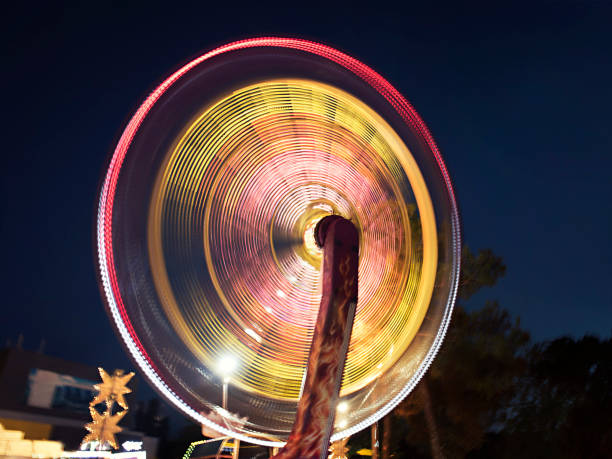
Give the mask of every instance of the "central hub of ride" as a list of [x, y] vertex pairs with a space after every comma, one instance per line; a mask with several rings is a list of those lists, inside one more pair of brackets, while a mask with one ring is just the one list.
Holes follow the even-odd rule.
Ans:
[[[355, 210], [345, 197], [331, 188], [327, 188], [317, 184], [310, 184], [295, 190], [286, 198], [282, 200], [274, 210], [270, 228], [270, 245], [275, 258], [279, 261], [284, 258], [283, 254], [292, 253], [303, 269], [307, 269], [313, 276], [317, 277], [324, 254], [315, 241], [315, 228], [322, 219], [331, 215], [339, 215], [350, 218], [356, 214]], [[329, 199], [320, 198], [305, 200], [308, 196], [326, 194]], [[279, 262], [279, 268], [284, 272], [284, 267]], [[295, 274], [287, 273], [287, 277], [290, 278]]]
[[297, 247], [298, 254], [306, 261], [313, 266], [318, 269], [320, 266], [323, 255], [322, 249], [316, 240], [315, 230], [319, 222], [326, 217], [339, 214], [339, 209], [333, 203], [323, 202], [315, 202], [308, 206], [296, 222], [294, 231], [298, 236], [302, 234], [302, 247]]
[[321, 248], [317, 245], [315, 237], [315, 229], [319, 222], [323, 218], [319, 217], [310, 220], [306, 225], [304, 232], [304, 247], [307, 254], [311, 256], [320, 258], [322, 254]]

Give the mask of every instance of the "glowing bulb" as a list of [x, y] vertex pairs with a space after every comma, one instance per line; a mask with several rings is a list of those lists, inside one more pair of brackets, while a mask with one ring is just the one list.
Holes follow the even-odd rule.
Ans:
[[253, 330], [249, 328], [245, 328], [244, 330], [245, 332], [259, 343], [263, 342], [262, 341], [262, 338]]
[[320, 256], [322, 253], [321, 249], [317, 245], [315, 237], [315, 229], [318, 222], [321, 218], [317, 218], [310, 221], [306, 226], [304, 232], [304, 245], [307, 252], [314, 256]]
[[338, 412], [343, 413], [347, 411], [348, 409], [348, 403], [346, 402], [342, 402], [338, 404], [337, 409]]
[[230, 355], [227, 355], [222, 357], [219, 361], [218, 365], [218, 369], [219, 373], [227, 378], [233, 373], [238, 366], [238, 362], [236, 358]]

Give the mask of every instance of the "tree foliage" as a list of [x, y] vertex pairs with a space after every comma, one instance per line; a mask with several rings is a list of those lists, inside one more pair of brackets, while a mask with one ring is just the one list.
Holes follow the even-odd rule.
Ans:
[[[496, 426], [501, 426], [507, 419], [510, 407], [518, 390], [521, 375], [526, 369], [525, 351], [530, 335], [520, 328], [520, 324], [494, 302], [489, 302], [481, 310], [470, 312], [458, 306], [453, 319], [454, 323], [448, 334], [443, 347], [427, 375], [415, 390], [394, 412], [396, 424], [403, 422], [409, 424], [405, 437], [396, 443], [402, 449], [410, 449], [413, 457], [415, 450], [425, 457], [429, 457], [431, 426], [425, 419], [425, 390], [429, 390], [433, 414], [444, 457], [464, 457], [469, 451], [479, 448], [483, 443], [487, 432]], [[398, 450], [396, 457], [403, 457]]]
[[502, 258], [494, 254], [492, 250], [488, 249], [482, 249], [475, 255], [468, 246], [464, 246], [462, 252], [460, 284], [459, 287], [458, 296], [460, 300], [467, 300], [484, 287], [489, 287], [495, 285], [499, 278], [505, 275], [506, 267], [503, 262]]
[[413, 392], [392, 414], [392, 457], [500, 458], [528, 457], [533, 458], [612, 458], [612, 337], [604, 340], [588, 335], [580, 339], [561, 337], [548, 342], [531, 344], [529, 334], [497, 302], [489, 301], [479, 310], [468, 310], [460, 304], [484, 287], [493, 285], [506, 270], [501, 258], [489, 250], [482, 250], [475, 254], [466, 248], [464, 252], [458, 304], [442, 349], [426, 376]]
[[612, 455], [612, 419], [610, 415], [612, 408], [612, 337], [605, 340], [587, 335], [580, 339], [561, 337], [549, 342], [534, 345], [529, 355], [529, 367], [520, 387], [515, 410], [506, 430], [489, 440], [488, 448], [497, 447], [499, 457], [514, 457], [521, 451], [530, 451], [529, 457], [588, 458], [606, 458]]
[[[506, 420], [522, 374], [526, 368], [526, 352], [530, 335], [520, 327], [520, 323], [495, 302], [488, 302], [482, 309], [469, 312], [460, 305], [456, 307], [451, 325], [443, 346], [427, 375], [415, 390], [394, 412], [394, 457], [432, 457], [464, 457], [468, 452], [478, 448], [483, 444], [487, 433], [492, 427], [502, 425]], [[506, 272], [502, 259], [489, 250], [481, 250], [476, 256], [466, 247], [463, 252], [463, 260], [459, 297], [464, 300], [471, 297], [483, 287], [492, 285]], [[429, 399], [431, 409], [427, 412]]]

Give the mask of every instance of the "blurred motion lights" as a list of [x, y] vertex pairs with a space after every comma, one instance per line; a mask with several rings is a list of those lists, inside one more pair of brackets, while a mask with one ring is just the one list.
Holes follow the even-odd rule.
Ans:
[[[318, 220], [333, 213], [351, 220], [360, 231], [359, 300], [344, 373], [333, 441], [365, 427], [387, 413], [413, 388], [428, 367], [443, 338], [453, 306], [459, 271], [459, 221], [451, 183], [431, 134], [406, 100], [385, 80], [363, 64], [331, 48], [298, 39], [260, 38], [229, 44], [200, 57], [173, 74], [150, 95], [130, 121], [115, 150], [101, 190], [98, 220], [98, 244], [101, 282], [113, 322], [134, 359], [159, 391], [184, 412], [217, 431], [268, 445], [280, 445], [290, 431], [300, 394], [321, 292], [320, 266], [322, 253], [313, 237]], [[224, 423], [208, 413], [221, 412], [226, 419]]]

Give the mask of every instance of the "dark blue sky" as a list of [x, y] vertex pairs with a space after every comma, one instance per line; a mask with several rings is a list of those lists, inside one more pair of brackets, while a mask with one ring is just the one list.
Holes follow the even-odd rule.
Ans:
[[379, 1], [368, 8], [298, 3], [272, 8], [254, 2], [248, 6], [211, 10], [211, 6], [187, 7], [167, 2], [156, 7], [149, 2], [128, 7], [56, 6], [52, 2], [5, 11], [2, 27], [3, 141], [1, 237], [3, 242], [1, 344], [23, 332], [26, 348], [35, 348], [44, 336], [49, 354], [109, 367], [130, 367], [113, 333], [102, 306], [96, 282], [92, 234], [98, 181], [107, 155], [122, 124], [156, 82], [191, 57], [227, 41], [265, 34], [298, 36], [321, 41], [349, 53], [379, 71], [407, 97], [428, 124], [441, 149], [454, 182], [461, 207], [465, 242], [473, 248], [491, 248], [503, 258], [509, 270], [497, 287], [480, 293], [471, 303], [476, 308], [489, 298], [499, 300], [538, 339], [595, 332], [606, 337], [612, 329], [611, 171], [612, 167], [612, 58], [612, 6], [603, 2], [538, 2], [495, 6], [496, 2], [467, 6], [452, 5], [384, 7]]

